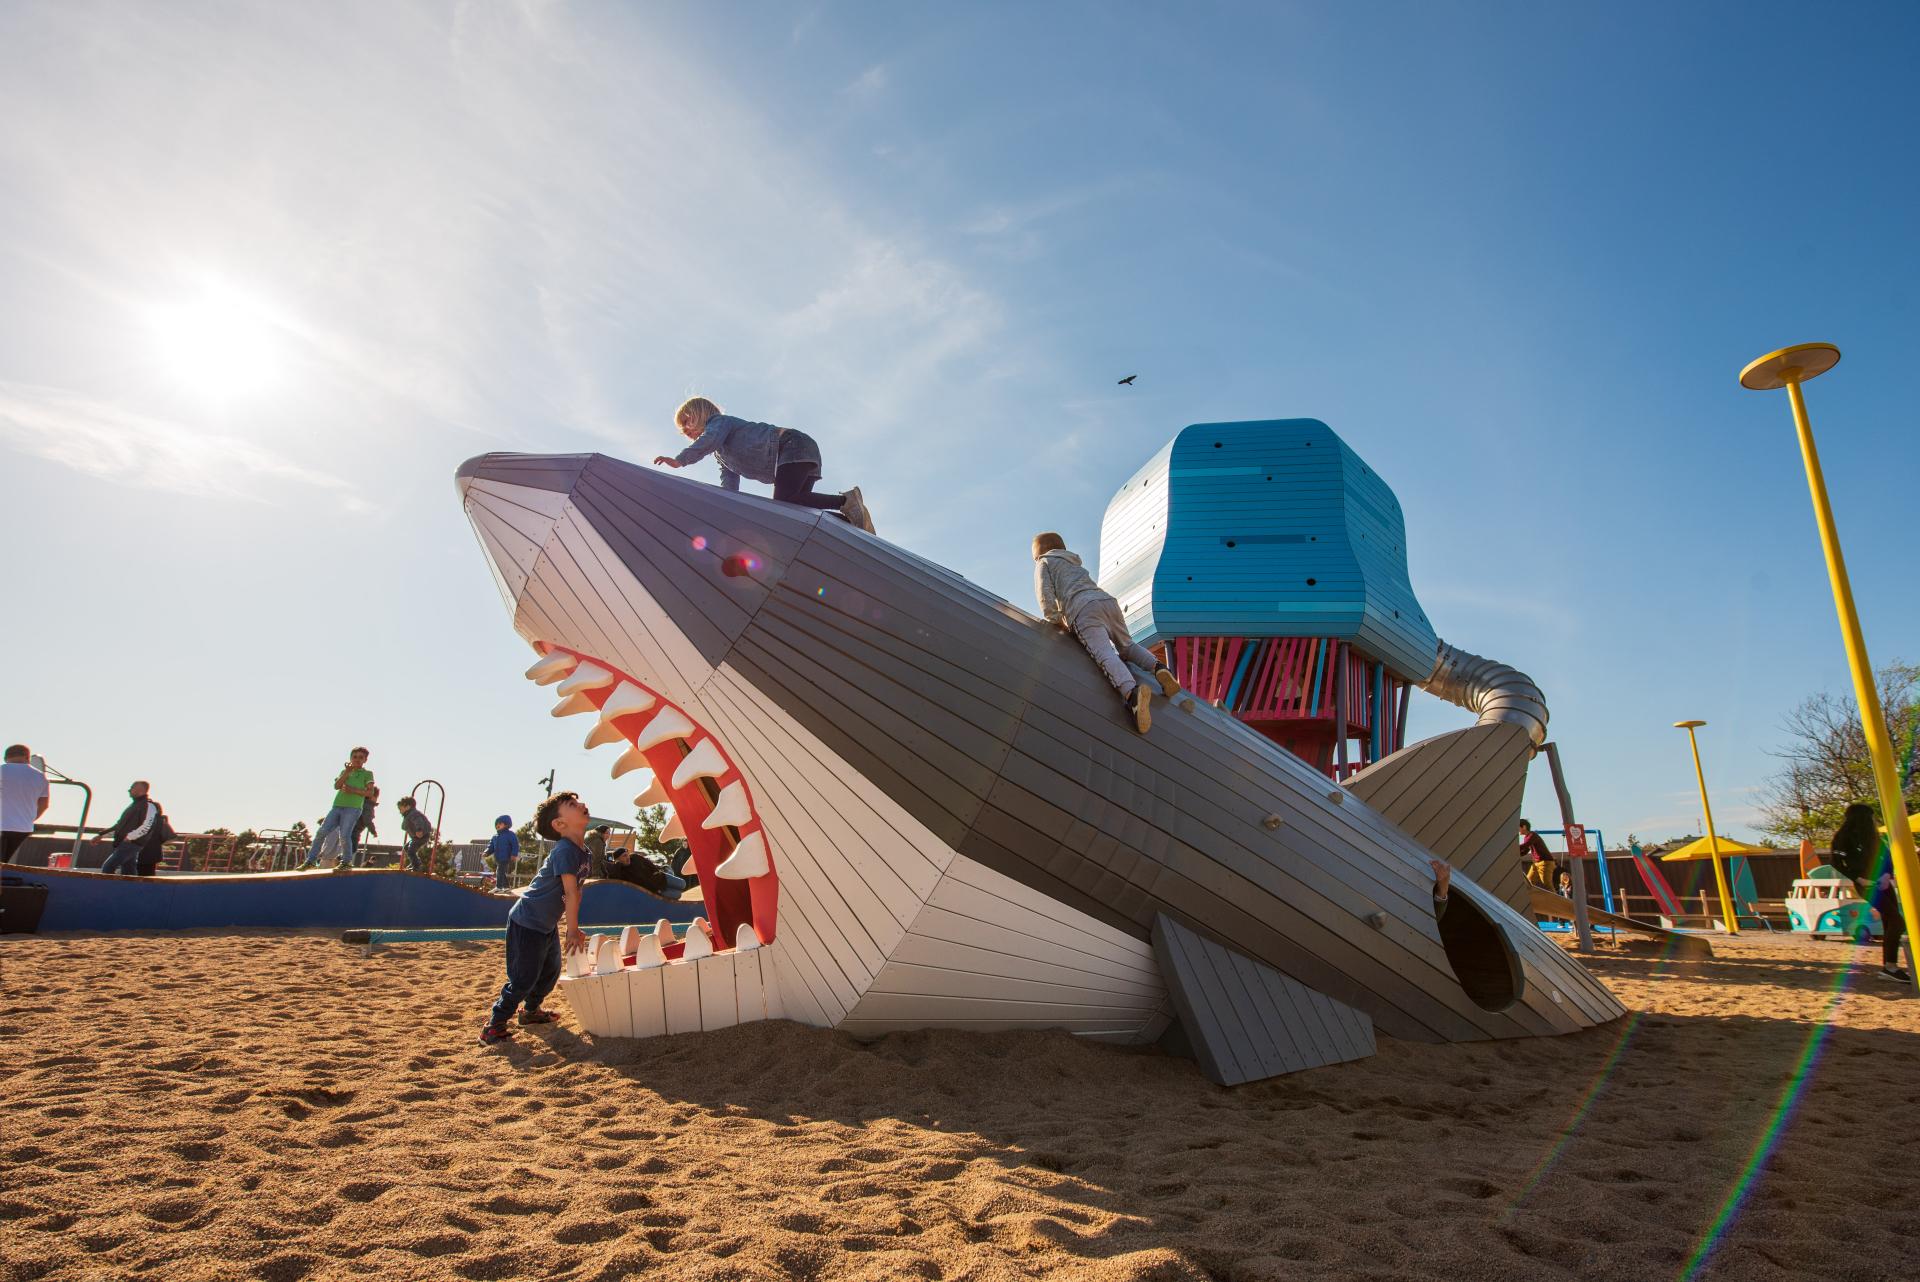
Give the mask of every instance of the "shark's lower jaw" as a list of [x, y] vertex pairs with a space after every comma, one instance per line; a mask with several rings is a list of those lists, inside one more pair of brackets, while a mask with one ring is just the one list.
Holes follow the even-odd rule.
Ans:
[[762, 974], [762, 949], [778, 937], [779, 877], [749, 784], [720, 739], [683, 707], [605, 659], [540, 640], [540, 657], [525, 673], [529, 679], [556, 689], [555, 717], [594, 714], [585, 747], [622, 746], [611, 772], [616, 779], [644, 769], [648, 783], [634, 798], [635, 806], [668, 805], [673, 816], [661, 836], [685, 839], [707, 911], [678, 939], [664, 920], [650, 935], [631, 928], [618, 940], [596, 936], [587, 953], [570, 959], [563, 992], [600, 1026], [624, 1027], [621, 1009], [631, 1012], [635, 1035], [719, 1027], [780, 1014], [771, 974]]

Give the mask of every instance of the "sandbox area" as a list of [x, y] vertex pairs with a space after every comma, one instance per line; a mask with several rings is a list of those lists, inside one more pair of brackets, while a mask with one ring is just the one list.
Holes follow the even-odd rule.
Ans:
[[367, 957], [334, 937], [219, 934], [0, 939], [0, 1279], [455, 1278], [893, 1279], [1681, 1278], [1751, 1162], [1820, 1026], [1806, 1087], [1743, 1206], [1694, 1277], [1734, 1279], [1890, 1279], [1915, 1275], [1902, 1246], [1920, 1240], [1920, 1198], [1905, 1187], [1920, 1102], [1920, 1002], [1866, 974], [1878, 951], [1770, 937], [1715, 942], [1716, 959], [1687, 965], [1604, 953], [1594, 969], [1636, 1014], [1611, 1026], [1564, 1038], [1442, 1047], [1382, 1040], [1375, 1058], [1227, 1091], [1209, 1085], [1190, 1062], [1039, 1034], [915, 1033], [871, 1043], [784, 1023], [645, 1042], [595, 1044], [568, 1018], [489, 1051], [472, 1042], [502, 969], [500, 943], [388, 946]]

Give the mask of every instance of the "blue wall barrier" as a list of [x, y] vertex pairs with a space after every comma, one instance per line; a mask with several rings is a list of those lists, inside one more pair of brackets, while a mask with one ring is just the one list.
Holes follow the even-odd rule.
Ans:
[[[9, 869], [21, 881], [47, 886], [49, 893], [38, 931], [182, 930], [245, 927], [292, 929], [412, 928], [504, 926], [514, 898], [484, 892], [433, 877], [396, 870], [135, 878], [80, 871]], [[584, 924], [649, 923], [663, 917], [680, 924], [705, 913], [700, 898], [670, 904], [627, 882], [593, 881], [585, 886], [581, 911]]]

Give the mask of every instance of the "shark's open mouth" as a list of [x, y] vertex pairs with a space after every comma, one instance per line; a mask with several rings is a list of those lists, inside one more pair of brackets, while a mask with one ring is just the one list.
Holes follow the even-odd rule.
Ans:
[[[652, 775], [646, 788], [634, 798], [635, 806], [670, 805], [674, 816], [663, 835], [686, 840], [707, 911], [682, 942], [660, 942], [665, 961], [691, 960], [716, 953], [752, 950], [777, 938], [779, 881], [770, 844], [756, 811], [750, 786], [719, 738], [680, 706], [606, 660], [542, 641], [534, 643], [541, 656], [525, 674], [538, 684], [554, 686], [561, 697], [551, 714], [557, 717], [593, 713], [597, 721], [584, 742], [588, 748], [625, 743], [626, 749], [611, 768], [614, 779], [644, 768]], [[650, 944], [640, 954], [642, 962], [651, 959]], [[635, 941], [626, 940], [619, 947], [627, 954]]]

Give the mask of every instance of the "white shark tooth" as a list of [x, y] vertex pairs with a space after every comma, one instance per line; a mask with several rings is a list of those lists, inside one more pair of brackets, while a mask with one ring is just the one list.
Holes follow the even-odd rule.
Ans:
[[675, 708], [667, 707], [655, 716], [634, 739], [635, 746], [642, 749], [651, 748], [672, 739], [684, 737], [694, 730], [693, 722]]
[[619, 938], [619, 954], [623, 957], [631, 955], [636, 951], [642, 933], [637, 926], [629, 925], [623, 929]]
[[593, 957], [592, 944], [589, 940], [588, 948], [579, 952], [568, 952], [565, 957], [564, 966], [564, 974], [570, 978], [581, 978], [589, 973], [592, 965]]
[[631, 682], [621, 681], [601, 707], [601, 717], [606, 721], [643, 712], [653, 707], [658, 702], [654, 696]]
[[728, 765], [711, 737], [700, 741], [677, 766], [672, 778], [672, 786], [679, 789], [696, 778], [717, 778], [728, 771]]
[[762, 944], [752, 925], [748, 923], [743, 923], [739, 926], [736, 936], [735, 946], [737, 951], [744, 952], [759, 948]]
[[751, 819], [752, 813], [743, 783], [737, 780], [725, 786], [715, 801], [712, 811], [702, 823], [702, 829], [712, 829], [729, 826], [739, 827]]
[[613, 764], [611, 777], [616, 779], [632, 771], [647, 766], [645, 751], [639, 747], [629, 747]]
[[[657, 934], [640, 935], [636, 943], [633, 964], [634, 969], [646, 969], [666, 964], [666, 958], [662, 948], [662, 938]], [[667, 937], [671, 938], [670, 930]]]
[[596, 710], [595, 706], [585, 694], [575, 693], [564, 697], [552, 710], [551, 716], [558, 718]]
[[591, 950], [594, 961], [593, 974], [598, 975], [606, 975], [616, 973], [622, 968], [617, 942], [612, 936], [597, 935], [593, 937]]
[[673, 923], [669, 919], [662, 917], [655, 922], [654, 935], [663, 946], [677, 941]]
[[685, 936], [682, 956], [684, 960], [692, 960], [712, 956], [714, 952], [713, 942], [708, 932], [706, 919], [698, 916], [690, 926]]
[[583, 746], [588, 749], [615, 743], [625, 743], [625, 736], [610, 722], [602, 718], [589, 732]]
[[668, 822], [663, 828], [658, 839], [662, 841], [686, 838], [686, 830], [677, 807]]
[[728, 879], [743, 880], [766, 875], [771, 870], [764, 835], [758, 831], [742, 836], [729, 856], [715, 870], [717, 876]]
[[671, 797], [657, 775], [650, 777], [648, 787], [635, 797], [633, 803], [637, 808], [663, 804], [671, 804]]
[[536, 661], [525, 673], [526, 677], [540, 685], [548, 685], [560, 680], [573, 670], [580, 661], [576, 656], [556, 650]]
[[615, 674], [596, 664], [582, 662], [570, 675], [556, 687], [560, 694], [571, 694], [582, 691], [597, 690], [613, 684], [619, 679]]

